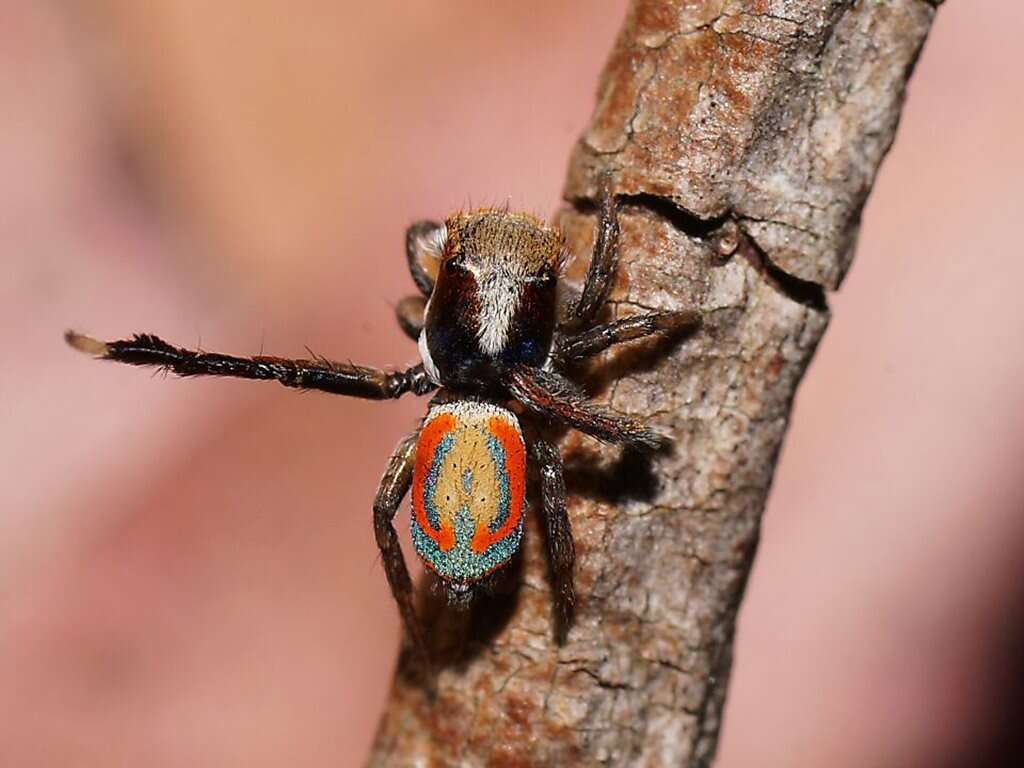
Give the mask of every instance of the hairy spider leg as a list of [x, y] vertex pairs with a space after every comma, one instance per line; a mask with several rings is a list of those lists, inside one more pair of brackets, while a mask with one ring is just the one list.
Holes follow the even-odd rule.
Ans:
[[666, 446], [666, 438], [642, 423], [612, 411], [588, 400], [574, 384], [557, 372], [523, 366], [513, 369], [509, 386], [513, 396], [535, 413], [571, 427], [605, 442], [626, 444], [647, 450], [657, 450]]
[[614, 194], [614, 184], [612, 175], [606, 171], [599, 178], [599, 217], [595, 242], [590, 265], [584, 286], [578, 301], [572, 313], [571, 324], [576, 327], [585, 327], [592, 324], [606, 301], [614, 281], [619, 255], [618, 245], [619, 237], [618, 209]]
[[411, 295], [401, 300], [395, 308], [396, 318], [403, 332], [414, 341], [418, 341], [425, 319], [426, 299], [419, 295]]
[[444, 234], [444, 227], [436, 221], [422, 220], [411, 224], [406, 231], [406, 257], [410, 273], [417, 287], [425, 297], [430, 297], [435, 284], [440, 257], [440, 250]]
[[140, 366], [155, 366], [180, 376], [218, 376], [260, 380], [274, 380], [289, 387], [369, 399], [394, 399], [410, 391], [418, 395], [426, 394], [437, 387], [420, 364], [403, 371], [389, 372], [374, 368], [334, 362], [323, 359], [308, 360], [258, 356], [247, 358], [188, 350], [171, 345], [154, 335], [140, 334], [126, 340], [103, 342], [68, 330], [64, 338], [73, 348], [99, 358]]
[[575, 548], [571, 525], [567, 510], [566, 493], [561, 455], [555, 446], [541, 438], [532, 442], [531, 451], [539, 466], [540, 486], [548, 559], [552, 576], [552, 590], [555, 609], [555, 623], [559, 642], [564, 643], [573, 615], [575, 604], [574, 578]]
[[561, 364], [577, 362], [600, 353], [612, 346], [658, 334], [669, 336], [693, 330], [701, 325], [701, 315], [692, 309], [651, 313], [633, 316], [607, 324], [598, 325], [571, 336], [560, 337], [554, 355]]
[[423, 628], [415, 612], [413, 587], [393, 522], [395, 516], [401, 503], [412, 483], [419, 429], [403, 439], [392, 453], [378, 489], [373, 506], [375, 536], [393, 598], [397, 603], [403, 623], [415, 650], [425, 665], [428, 675], [432, 680], [432, 663]]

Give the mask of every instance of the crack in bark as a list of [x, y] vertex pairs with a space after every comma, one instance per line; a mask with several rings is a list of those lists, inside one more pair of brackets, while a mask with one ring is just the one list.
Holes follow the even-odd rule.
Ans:
[[770, 285], [790, 300], [816, 311], [825, 313], [829, 312], [825, 287], [811, 281], [804, 280], [788, 273], [774, 263], [767, 254], [747, 232], [743, 231], [739, 251], [763, 278]]
[[[755, 220], [751, 217], [739, 217], [730, 212], [711, 218], [702, 218], [679, 206], [671, 199], [648, 193], [616, 195], [623, 210], [644, 211], [662, 219], [679, 232], [694, 240], [709, 240], [713, 235], [721, 234], [724, 226], [730, 222], [738, 224], [740, 239], [735, 247], [770, 285], [792, 301], [823, 313], [828, 311], [827, 292], [823, 286], [788, 273], [773, 262], [746, 229], [741, 226], [745, 220]], [[595, 215], [597, 208], [593, 199], [576, 197], [570, 201], [576, 211], [588, 215]], [[609, 300], [609, 306], [626, 304], [647, 311], [655, 311], [659, 309], [634, 300]], [[816, 238], [821, 235], [780, 221], [770, 220], [759, 221], [787, 226]]]
[[[672, 199], [645, 192], [636, 193], [616, 194], [621, 210], [639, 210], [648, 212], [663, 219], [681, 233], [695, 239], [704, 239], [723, 225], [728, 219], [727, 215], [708, 218], [702, 218], [690, 211], [676, 204]], [[597, 205], [591, 197], [574, 197], [569, 201], [576, 211], [582, 214], [593, 216], [597, 214]]]

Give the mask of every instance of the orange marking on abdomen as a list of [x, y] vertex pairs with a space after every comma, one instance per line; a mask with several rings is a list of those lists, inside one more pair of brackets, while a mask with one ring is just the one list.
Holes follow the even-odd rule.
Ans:
[[414, 472], [412, 503], [414, 514], [420, 527], [426, 535], [436, 542], [442, 551], [449, 551], [455, 544], [455, 533], [454, 526], [440, 521], [440, 528], [434, 528], [426, 513], [426, 483], [435, 460], [438, 447], [445, 437], [456, 428], [455, 416], [444, 412], [426, 424], [421, 432], [418, 443]]
[[489, 430], [503, 447], [505, 458], [505, 465], [495, 469], [505, 473], [508, 479], [509, 495], [509, 513], [505, 522], [498, 531], [491, 533], [487, 525], [480, 525], [474, 535], [471, 547], [476, 554], [482, 554], [495, 543], [507, 537], [519, 526], [522, 516], [525, 497], [526, 463], [525, 450], [521, 435], [517, 429], [504, 418], [493, 416], [488, 421]]

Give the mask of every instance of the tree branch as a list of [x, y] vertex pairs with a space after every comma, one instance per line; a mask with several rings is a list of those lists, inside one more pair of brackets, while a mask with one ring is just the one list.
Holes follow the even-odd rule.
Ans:
[[[634, 0], [601, 79], [595, 113], [572, 155], [565, 196], [572, 205], [560, 218], [576, 254], [590, 254], [598, 173], [611, 169], [622, 201], [622, 261], [611, 305], [620, 317], [642, 309], [700, 308], [706, 321], [701, 331], [676, 346], [627, 350], [598, 360], [588, 380], [606, 384], [601, 396], [619, 410], [649, 419], [675, 437], [676, 452], [646, 461], [570, 433], [563, 441], [572, 520], [579, 552], [576, 580], [580, 602], [565, 646], [556, 646], [540, 526], [532, 519], [522, 569], [502, 592], [463, 615], [424, 595], [443, 669], [433, 704], [401, 664], [371, 759], [371, 765], [595, 765], [704, 766], [713, 758], [731, 662], [736, 613], [756, 549], [760, 521], [795, 390], [827, 324], [826, 290], [837, 288], [851, 261], [863, 205], [895, 132], [907, 82], [934, 15], [936, 4], [920, 0], [713, 0], [701, 3]], [[569, 280], [580, 281], [588, 261], [580, 257], [569, 266]]]

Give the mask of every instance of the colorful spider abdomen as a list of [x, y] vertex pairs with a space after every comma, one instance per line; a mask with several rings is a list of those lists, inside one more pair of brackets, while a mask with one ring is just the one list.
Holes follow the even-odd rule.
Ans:
[[412, 537], [415, 549], [428, 567], [453, 586], [463, 586], [479, 580], [508, 562], [518, 549], [522, 537], [525, 499], [526, 469], [526, 449], [517, 419], [510, 411], [492, 404], [468, 401], [459, 401], [433, 406], [423, 424], [417, 447], [412, 490]]

